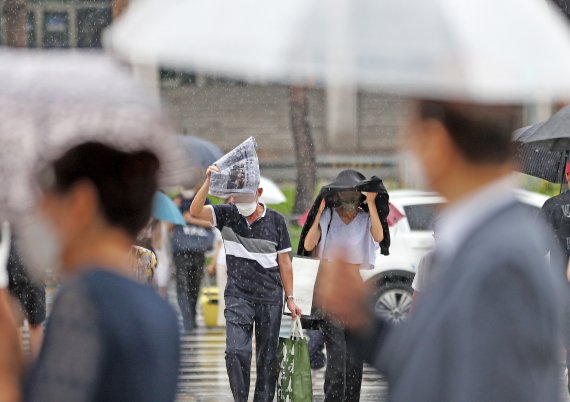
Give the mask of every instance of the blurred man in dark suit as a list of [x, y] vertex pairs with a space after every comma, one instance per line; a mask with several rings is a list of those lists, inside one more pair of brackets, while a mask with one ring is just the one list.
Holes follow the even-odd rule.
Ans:
[[416, 174], [425, 176], [425, 184], [443, 195], [449, 201], [438, 222], [438, 243], [434, 259], [434, 281], [422, 294], [422, 300], [409, 321], [393, 329], [381, 318], [375, 318], [363, 308], [365, 298], [361, 282], [339, 263], [326, 270], [328, 287], [322, 289], [319, 299], [327, 310], [353, 328], [356, 348], [388, 377], [390, 388], [390, 400], [431, 402], [460, 401], [560, 401], [559, 342], [561, 301], [559, 288], [560, 278], [548, 268], [542, 252], [544, 230], [515, 199], [509, 185], [511, 149], [511, 133], [517, 125], [515, 107], [491, 106], [434, 101], [418, 101], [415, 106], [407, 135], [407, 146], [420, 168]]

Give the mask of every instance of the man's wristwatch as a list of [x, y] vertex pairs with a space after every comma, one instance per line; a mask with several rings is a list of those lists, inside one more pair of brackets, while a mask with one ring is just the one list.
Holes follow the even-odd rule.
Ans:
[[293, 300], [295, 299], [293, 295], [290, 295], [286, 297], [286, 300], [289, 301], [290, 299]]

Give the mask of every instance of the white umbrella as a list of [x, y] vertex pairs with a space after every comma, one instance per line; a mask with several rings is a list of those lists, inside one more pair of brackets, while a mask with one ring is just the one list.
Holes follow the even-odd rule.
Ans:
[[277, 185], [271, 180], [265, 177], [261, 176], [260, 183], [259, 187], [263, 189], [262, 199], [268, 204], [280, 204], [286, 201], [286, 197]]
[[0, 56], [0, 181], [4, 185], [0, 194], [0, 216], [17, 213], [33, 206], [37, 188], [36, 177], [37, 171], [75, 145], [90, 141], [100, 142], [125, 151], [152, 150], [161, 160], [161, 178], [163, 186], [177, 184], [192, 171], [186, 156], [179, 148], [164, 116], [157, 98], [140, 87], [130, 76], [127, 69], [103, 54], [88, 52], [46, 52], [23, 50], [2, 50]]
[[314, 80], [322, 85], [332, 78], [335, 85], [356, 85], [362, 88], [392, 91], [414, 96], [437, 97], [493, 102], [505, 102], [566, 97], [570, 92], [570, 31], [562, 17], [543, 0], [290, 0], [146, 0], [133, 3], [122, 18], [104, 34], [104, 44], [115, 54], [134, 64], [161, 65], [260, 81], [276, 81], [301, 84]]

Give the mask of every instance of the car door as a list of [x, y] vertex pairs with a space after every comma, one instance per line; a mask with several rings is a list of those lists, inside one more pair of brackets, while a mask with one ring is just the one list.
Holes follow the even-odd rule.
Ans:
[[409, 230], [403, 231], [399, 234], [404, 245], [411, 265], [415, 271], [420, 260], [426, 253], [432, 249], [434, 245], [433, 230], [432, 226], [434, 218], [441, 203], [427, 203], [423, 204], [416, 204], [404, 206], [404, 212]]

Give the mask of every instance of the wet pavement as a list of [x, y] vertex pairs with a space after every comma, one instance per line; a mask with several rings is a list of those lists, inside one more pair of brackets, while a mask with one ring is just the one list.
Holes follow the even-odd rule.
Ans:
[[[179, 383], [178, 401], [193, 402], [218, 402], [233, 401], [227, 377], [224, 358], [225, 340], [225, 332], [223, 328], [207, 329], [202, 326], [190, 335], [184, 335], [182, 341], [182, 362]], [[365, 365], [363, 379], [361, 401], [384, 401], [386, 393], [386, 383], [373, 369]], [[314, 401], [323, 401], [324, 370], [319, 370], [313, 373], [313, 385]], [[253, 358], [250, 394], [250, 400], [253, 395], [253, 389], [255, 382], [255, 358]]]
[[[205, 328], [199, 307], [198, 323], [200, 327], [190, 334], [182, 335], [182, 359], [177, 402], [229, 402], [233, 401], [226, 372], [224, 355], [225, 343], [225, 328]], [[365, 365], [364, 370], [360, 402], [376, 401], [387, 401], [387, 383], [372, 367]], [[313, 372], [313, 393], [315, 402], [322, 402], [324, 398], [323, 390], [324, 376], [324, 369]], [[561, 369], [561, 387], [562, 401], [570, 402], [566, 385], [566, 380]], [[255, 353], [253, 353], [249, 401], [252, 400], [255, 381]], [[281, 332], [281, 336], [288, 336], [290, 317], [283, 317]], [[170, 300], [176, 300], [174, 295]]]
[[[189, 334], [182, 334], [182, 357], [178, 388], [177, 402], [229, 402], [233, 401], [226, 372], [224, 355], [225, 345], [225, 328], [206, 328], [199, 308], [198, 320], [199, 328]], [[360, 401], [365, 402], [387, 400], [387, 383], [374, 369], [365, 364]], [[313, 386], [314, 402], [320, 402], [324, 400], [323, 390], [324, 376], [324, 370], [313, 371]], [[563, 402], [570, 402], [567, 389], [566, 380], [561, 371], [561, 390]], [[252, 399], [255, 380], [255, 352], [252, 361], [250, 400]], [[178, 310], [174, 285], [169, 288], [169, 299], [172, 303], [174, 308]], [[290, 318], [284, 317], [281, 330], [281, 335], [286, 336], [289, 331]], [[51, 288], [47, 292], [48, 311], [51, 306], [55, 289]], [[27, 345], [27, 331], [24, 331], [24, 341]], [[182, 329], [182, 322], [179, 314], [179, 324]]]

